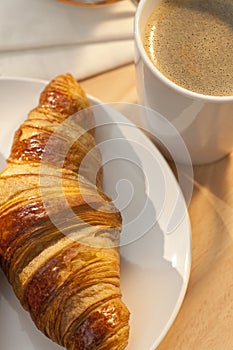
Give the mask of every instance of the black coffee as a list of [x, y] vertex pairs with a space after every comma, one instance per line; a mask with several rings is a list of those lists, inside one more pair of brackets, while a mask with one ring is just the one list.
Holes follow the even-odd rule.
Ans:
[[155, 9], [148, 21], [144, 35], [144, 46], [147, 53], [154, 65], [168, 78], [177, 84], [187, 89], [206, 95], [213, 95], [217, 96], [228, 95], [233, 95], [233, 0], [163, 0]]

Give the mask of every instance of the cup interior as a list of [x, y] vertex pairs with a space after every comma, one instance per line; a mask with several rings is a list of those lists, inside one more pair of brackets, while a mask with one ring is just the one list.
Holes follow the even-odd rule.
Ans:
[[155, 66], [151, 61], [146, 52], [144, 48], [143, 41], [143, 36], [145, 27], [150, 16], [155, 8], [160, 4], [162, 0], [141, 0], [138, 7], [135, 15], [134, 30], [134, 34], [135, 44], [137, 48], [138, 52], [144, 63], [153, 75], [158, 78], [171, 88], [184, 95], [193, 99], [198, 99], [218, 103], [229, 102], [233, 102], [233, 96], [219, 96], [205, 95], [195, 92], [186, 89], [178, 85], [163, 75]]

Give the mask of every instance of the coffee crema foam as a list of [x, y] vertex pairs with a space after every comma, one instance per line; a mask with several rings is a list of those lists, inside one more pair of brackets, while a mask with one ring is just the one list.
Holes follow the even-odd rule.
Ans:
[[166, 77], [182, 87], [192, 91], [206, 95], [223, 96], [229, 96], [233, 95], [233, 0], [163, 0], [155, 9], [148, 21], [145, 29], [143, 41], [145, 50], [152, 62]]

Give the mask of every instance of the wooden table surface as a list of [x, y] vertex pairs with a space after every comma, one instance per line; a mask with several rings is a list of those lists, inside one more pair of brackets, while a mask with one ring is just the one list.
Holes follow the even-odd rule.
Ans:
[[[233, 350], [233, 344], [233, 175], [233, 154], [219, 161], [208, 165], [194, 166], [194, 190], [189, 207], [189, 211], [192, 229], [192, 264], [190, 280], [185, 298], [177, 318], [164, 339], [157, 349], [162, 350]], [[82, 81], [82, 85], [88, 93], [100, 99], [104, 102], [137, 102], [134, 66], [132, 64]]]

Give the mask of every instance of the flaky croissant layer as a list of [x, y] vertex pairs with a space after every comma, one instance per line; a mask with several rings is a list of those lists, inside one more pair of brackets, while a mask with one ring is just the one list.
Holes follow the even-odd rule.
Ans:
[[[71, 75], [67, 74], [57, 77], [49, 83], [41, 94], [38, 106], [29, 113], [27, 119], [16, 132], [6, 167], [0, 174], [0, 264], [22, 305], [30, 314], [37, 327], [49, 338], [70, 350], [123, 350], [127, 347], [129, 332], [129, 311], [121, 299], [119, 257], [118, 245], [121, 228], [121, 215], [101, 189], [102, 185], [101, 156], [94, 139], [94, 130], [95, 120], [84, 91]], [[88, 165], [81, 166], [84, 159], [90, 153]], [[70, 119], [71, 115], [82, 110], [78, 118]]]

